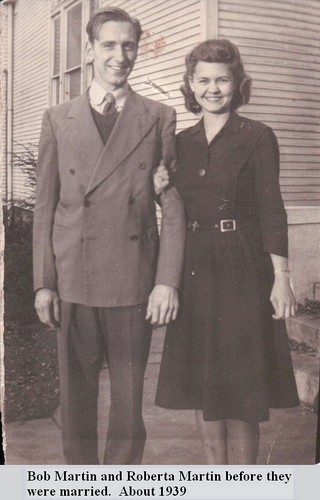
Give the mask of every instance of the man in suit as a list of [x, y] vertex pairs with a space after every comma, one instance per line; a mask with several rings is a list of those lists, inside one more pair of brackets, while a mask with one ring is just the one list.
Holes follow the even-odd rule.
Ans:
[[62, 437], [65, 459], [68, 464], [98, 464], [97, 435], [97, 402], [100, 372], [103, 360], [107, 360], [111, 386], [109, 423], [103, 464], [141, 464], [146, 435], [142, 414], [143, 379], [149, 351], [152, 325], [165, 325], [176, 318], [178, 306], [178, 289], [183, 259], [185, 228], [183, 205], [176, 190], [171, 187], [161, 194], [162, 224], [159, 240], [156, 218], [152, 177], [154, 169], [162, 159], [171, 171], [176, 168], [175, 143], [175, 113], [172, 108], [137, 95], [128, 85], [127, 80], [136, 59], [141, 30], [140, 23], [119, 8], [104, 8], [94, 14], [87, 25], [88, 53], [94, 64], [94, 80], [87, 94], [45, 111], [39, 148], [36, 209], [34, 220], [34, 267], [35, 307], [42, 322], [57, 330], [61, 393]]

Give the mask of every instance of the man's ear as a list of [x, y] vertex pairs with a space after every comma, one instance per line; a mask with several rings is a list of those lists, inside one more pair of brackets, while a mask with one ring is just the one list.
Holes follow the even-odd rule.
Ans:
[[86, 59], [88, 63], [94, 61], [93, 46], [88, 40], [86, 43], [85, 50], [86, 48]]

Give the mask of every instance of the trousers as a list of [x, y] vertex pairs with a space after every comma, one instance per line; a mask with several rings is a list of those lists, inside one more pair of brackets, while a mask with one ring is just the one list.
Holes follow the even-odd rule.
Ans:
[[141, 464], [146, 437], [146, 431], [143, 420], [142, 409], [144, 375], [150, 348], [152, 326], [145, 321], [146, 305], [122, 307], [99, 308], [61, 302], [61, 321], [57, 338], [60, 380], [61, 423], [63, 452], [67, 464], [99, 464], [97, 427], [99, 384], [99, 375], [105, 359], [107, 363], [110, 380], [110, 409], [103, 464]]

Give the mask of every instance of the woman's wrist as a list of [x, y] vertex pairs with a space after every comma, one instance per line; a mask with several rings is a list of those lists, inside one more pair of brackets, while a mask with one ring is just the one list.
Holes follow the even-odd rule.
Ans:
[[276, 274], [285, 273], [290, 274], [290, 270], [287, 268], [277, 268], [279, 269], [275, 269], [274, 272], [275, 276]]

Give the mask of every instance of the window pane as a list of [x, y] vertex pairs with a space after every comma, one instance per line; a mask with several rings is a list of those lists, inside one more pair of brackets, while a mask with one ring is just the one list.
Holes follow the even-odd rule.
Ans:
[[71, 99], [80, 95], [81, 89], [80, 84], [81, 86], [81, 72], [80, 68], [71, 72], [66, 75], [67, 79], [68, 98]]
[[82, 20], [82, 3], [76, 5], [67, 12], [67, 69], [77, 66], [81, 64], [81, 42]]
[[52, 105], [55, 105], [60, 103], [60, 78], [58, 77], [52, 79]]
[[99, 0], [90, 0], [89, 16], [91, 17], [92, 14], [97, 10], [98, 10], [99, 6]]
[[54, 62], [53, 73], [54, 75], [59, 73], [60, 71], [61, 45], [61, 20], [60, 16], [54, 19]]

